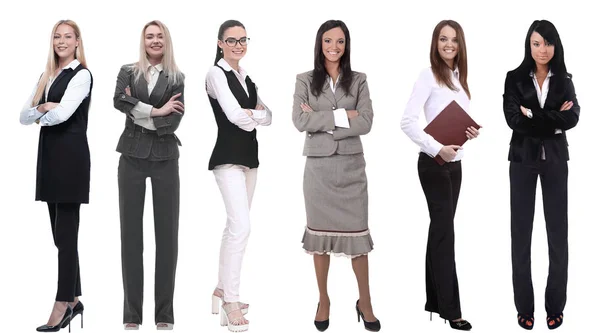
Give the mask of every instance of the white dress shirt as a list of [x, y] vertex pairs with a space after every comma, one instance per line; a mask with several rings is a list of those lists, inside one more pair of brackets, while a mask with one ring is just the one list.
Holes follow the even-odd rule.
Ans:
[[[457, 89], [457, 91], [452, 90], [446, 86], [438, 83], [435, 78], [432, 70], [430, 67], [423, 70], [414, 86], [413, 90], [408, 102], [401, 121], [401, 128], [408, 137], [420, 147], [421, 151], [432, 157], [436, 156], [444, 145], [435, 140], [432, 136], [424, 132], [423, 127], [419, 123], [419, 118], [422, 111], [424, 111], [426, 123], [430, 123], [444, 108], [454, 100], [467, 112], [469, 111], [470, 101], [468, 96], [462, 87], [459, 81], [459, 74], [458, 69], [454, 70], [451, 76], [452, 82]], [[462, 149], [457, 151], [457, 155], [452, 161], [458, 161], [462, 159], [464, 153]]]
[[[89, 70], [80, 70], [70, 81], [67, 86], [66, 90], [58, 106], [44, 113], [39, 112], [36, 108], [40, 105], [32, 106], [33, 99], [39, 83], [35, 85], [32, 93], [23, 107], [20, 116], [20, 120], [21, 124], [28, 125], [33, 123], [39, 119], [39, 125], [44, 126], [53, 126], [64, 122], [69, 119], [79, 106], [84, 99], [89, 95], [91, 87], [91, 76]], [[68, 68], [74, 69], [81, 63], [76, 59], [66, 66], [62, 68], [59, 74], [64, 70]], [[45, 95], [46, 99], [50, 88], [56, 77], [51, 77], [45, 88]]]
[[[266, 110], [260, 110], [250, 109], [252, 116], [249, 116], [239, 104], [229, 87], [226, 76], [220, 68], [212, 66], [206, 76], [206, 89], [209, 96], [217, 100], [222, 109], [229, 121], [244, 130], [249, 132], [255, 129], [259, 125], [267, 126], [271, 124], [272, 114], [271, 110], [265, 105], [257, 94], [257, 104], [263, 105]], [[217, 64], [226, 71], [233, 71], [233, 72], [248, 96], [248, 89], [245, 80], [247, 76], [246, 71], [240, 67], [240, 72], [233, 69], [224, 59], [220, 59]]]
[[[533, 71], [530, 74], [533, 80], [536, 90], [539, 103], [541, 108], [543, 109], [548, 95], [550, 78], [554, 74], [549, 70], [548, 74], [544, 80], [541, 88], [538, 82], [537, 77]], [[546, 159], [545, 154], [545, 149], [543, 145], [542, 146], [541, 159], [544, 160]], [[561, 134], [563, 130], [555, 129], [555, 134]], [[528, 117], [532, 118], [534, 114], [529, 113]]]

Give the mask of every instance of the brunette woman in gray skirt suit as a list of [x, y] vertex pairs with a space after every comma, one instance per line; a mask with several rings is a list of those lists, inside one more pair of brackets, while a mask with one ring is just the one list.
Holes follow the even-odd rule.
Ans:
[[330, 20], [324, 23], [318, 30], [315, 45], [314, 70], [297, 75], [293, 109], [293, 122], [298, 130], [306, 133], [303, 156], [307, 156], [304, 177], [304, 190], [307, 224], [303, 239], [304, 249], [313, 255], [320, 297], [314, 324], [320, 332], [328, 329], [330, 304], [327, 288], [327, 279], [331, 253], [352, 258], [352, 264], [359, 286], [359, 299], [356, 304], [357, 315], [362, 318], [366, 329], [374, 331], [380, 330], [380, 323], [374, 315], [371, 304], [368, 277], [368, 253], [372, 250], [373, 245], [368, 226], [368, 199], [364, 157], [360, 136], [370, 132], [373, 116], [372, 106], [365, 74], [352, 71], [350, 63], [350, 36], [346, 25], [341, 21]]

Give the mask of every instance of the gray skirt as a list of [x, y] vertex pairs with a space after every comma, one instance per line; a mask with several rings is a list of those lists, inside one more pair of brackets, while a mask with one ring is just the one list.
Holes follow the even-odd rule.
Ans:
[[373, 245], [368, 226], [368, 202], [367, 181], [365, 169], [366, 164], [362, 153], [350, 155], [335, 155], [324, 157], [307, 157], [304, 175], [304, 194], [307, 222], [307, 226], [302, 240], [304, 249], [311, 254], [331, 254], [350, 257], [355, 257], [366, 254], [373, 249]]

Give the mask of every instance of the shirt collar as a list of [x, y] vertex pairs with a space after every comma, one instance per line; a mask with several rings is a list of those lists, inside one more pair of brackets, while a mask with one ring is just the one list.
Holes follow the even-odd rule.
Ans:
[[236, 72], [227, 62], [224, 58], [221, 58], [217, 63], [217, 65], [223, 68], [224, 70], [229, 71], [233, 71], [237, 73], [242, 76], [243, 79], [245, 79], [247, 75], [246, 71], [240, 66], [239, 68], [239, 72]]
[[74, 59], [74, 60], [64, 67], [62, 68], [63, 70], [69, 68], [73, 69], [73, 70], [78, 67], [80, 63], [78, 59]]
[[[549, 69], [547, 77], [549, 78], [553, 76], [554, 75], [552, 71], [550, 70], [552, 69]], [[529, 75], [531, 78], [535, 78], [536, 77], [534, 71], [532, 70]]]
[[160, 63], [154, 66], [150, 65], [148, 67], [149, 71], [151, 68], [155, 68], [158, 72], [162, 72], [163, 71], [163, 67], [162, 63]]
[[452, 70], [453, 75], [457, 78], [461, 77], [460, 76], [460, 74], [457, 66], [456, 68]]

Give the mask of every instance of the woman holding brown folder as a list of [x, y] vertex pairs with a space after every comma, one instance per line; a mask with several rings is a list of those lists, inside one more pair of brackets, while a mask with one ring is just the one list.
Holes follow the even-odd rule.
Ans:
[[[426, 287], [427, 299], [425, 307], [426, 311], [439, 313], [440, 317], [448, 320], [452, 328], [460, 330], [470, 330], [472, 325], [461, 317], [459, 290], [454, 258], [454, 218], [462, 179], [461, 162], [463, 155], [462, 147], [457, 145], [442, 145], [420, 127], [417, 120], [423, 110], [428, 124], [445, 108], [454, 100], [463, 110], [468, 111], [470, 102], [470, 94], [467, 82], [467, 55], [463, 29], [457, 22], [450, 20], [443, 20], [435, 28], [432, 35], [430, 55], [431, 66], [422, 71], [415, 85], [402, 118], [401, 126], [406, 135], [421, 148], [418, 163], [418, 171], [420, 180], [428, 205], [431, 222], [429, 232], [426, 256]], [[479, 132], [475, 127], [468, 127], [465, 132], [467, 139], [477, 138]], [[440, 166], [435, 160], [437, 155], [447, 162]]]
[[519, 67], [507, 73], [504, 96], [504, 112], [507, 123], [513, 131], [509, 149], [511, 202], [511, 235], [514, 300], [518, 313], [518, 324], [525, 329], [532, 330], [534, 323], [534, 296], [531, 275], [531, 243], [537, 181], [540, 176], [549, 250], [549, 270], [545, 298], [546, 321], [549, 329], [555, 329], [562, 324], [566, 299], [568, 256], [567, 187], [569, 151], [565, 132], [578, 124], [580, 109], [577, 100], [571, 74], [567, 73], [563, 54], [563, 47], [558, 32], [551, 22], [542, 20], [533, 22], [528, 31], [525, 42], [525, 58]]

